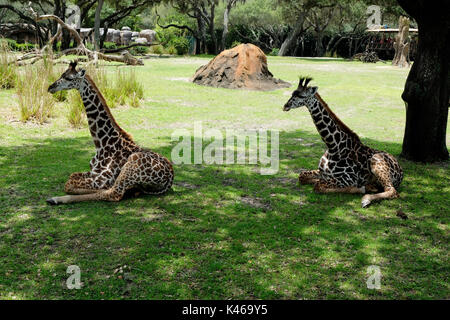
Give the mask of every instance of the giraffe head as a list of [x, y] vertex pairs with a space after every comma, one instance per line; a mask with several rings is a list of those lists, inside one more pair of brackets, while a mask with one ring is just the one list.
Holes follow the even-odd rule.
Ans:
[[291, 97], [288, 101], [283, 107], [283, 111], [290, 111], [288, 110], [308, 105], [308, 100], [310, 100], [315, 95], [318, 89], [317, 87], [308, 87], [308, 83], [313, 79], [311, 78], [300, 78], [298, 88], [293, 92]]
[[85, 76], [86, 71], [84, 69], [76, 70], [77, 61], [70, 63], [68, 69], [63, 73], [59, 79], [55, 81], [50, 87], [49, 85], [48, 92], [53, 93], [63, 90], [78, 89], [80, 88]]

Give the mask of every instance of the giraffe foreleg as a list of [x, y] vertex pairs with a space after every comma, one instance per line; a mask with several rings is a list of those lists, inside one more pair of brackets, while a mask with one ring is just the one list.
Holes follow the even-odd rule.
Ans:
[[301, 185], [306, 184], [314, 184], [318, 182], [320, 175], [319, 170], [306, 170], [299, 173], [299, 182]]
[[93, 183], [94, 179], [92, 177], [90, 172], [77, 172], [71, 174], [68, 180], [65, 185], [64, 191], [68, 194], [74, 195], [81, 194], [86, 194], [95, 193], [99, 191], [99, 189], [95, 188]]
[[146, 153], [135, 153], [130, 156], [125, 164], [122, 168], [120, 173], [112, 187], [106, 190], [101, 190], [94, 193], [74, 195], [69, 195], [58, 197], [54, 197], [47, 200], [48, 203], [53, 205], [87, 201], [120, 201], [128, 190], [145, 186], [150, 189], [157, 190], [153, 193], [158, 194], [164, 192], [171, 186], [173, 179], [173, 172], [170, 163], [161, 161], [161, 159], [147, 159]]
[[95, 190], [94, 192], [83, 194], [74, 194], [63, 196], [57, 197], [53, 197], [47, 200], [47, 204], [48, 203], [52, 205], [60, 204], [64, 204], [77, 202], [92, 201], [120, 201], [123, 197], [126, 191], [134, 186], [134, 184], [130, 182], [130, 174], [133, 168], [136, 170], [136, 163], [128, 161], [123, 167], [113, 186], [106, 190]]

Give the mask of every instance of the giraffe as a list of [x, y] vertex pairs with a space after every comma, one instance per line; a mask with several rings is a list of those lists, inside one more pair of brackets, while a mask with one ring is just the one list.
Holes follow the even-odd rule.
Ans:
[[62, 90], [77, 89], [81, 96], [88, 120], [89, 128], [97, 152], [90, 162], [91, 171], [72, 173], [65, 185], [66, 196], [53, 197], [46, 200], [51, 205], [93, 200], [120, 201], [127, 191], [135, 191], [150, 194], [161, 194], [169, 190], [173, 183], [174, 173], [170, 161], [157, 153], [139, 146], [133, 141], [132, 137], [117, 124], [104, 98], [93, 81], [86, 73], [84, 69], [76, 70], [77, 62], [71, 62], [68, 69], [47, 89], [51, 94]]
[[317, 170], [302, 171], [299, 175], [299, 184], [314, 184], [314, 191], [320, 193], [329, 193], [333, 192], [365, 194], [360, 202], [363, 208], [368, 207], [372, 202], [383, 199], [390, 199], [399, 197], [397, 190], [403, 178], [403, 172], [397, 160], [390, 154], [370, 148], [362, 143], [357, 134], [347, 127], [331, 110], [318, 93], [318, 87], [307, 87], [312, 78], [301, 78], [298, 87], [283, 108], [284, 111], [304, 106], [308, 108], [314, 123], [322, 139], [327, 146], [327, 150], [321, 158]]

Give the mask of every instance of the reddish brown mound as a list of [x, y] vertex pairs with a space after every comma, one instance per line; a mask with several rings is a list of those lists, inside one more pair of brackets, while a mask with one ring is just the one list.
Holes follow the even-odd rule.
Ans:
[[268, 69], [267, 64], [267, 59], [263, 51], [258, 47], [252, 44], [242, 44], [231, 49], [223, 51], [206, 65], [199, 68], [191, 80], [195, 83], [202, 85], [234, 89], [267, 90], [272, 90], [280, 88], [290, 87], [290, 84], [282, 80], [276, 79]]

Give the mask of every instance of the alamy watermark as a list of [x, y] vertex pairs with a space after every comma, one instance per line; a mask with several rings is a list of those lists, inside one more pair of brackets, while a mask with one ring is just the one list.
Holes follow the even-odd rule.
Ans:
[[369, 266], [368, 266], [366, 271], [369, 276], [366, 282], [367, 288], [370, 289], [377, 289], [377, 290], [381, 289], [381, 271], [379, 266], [375, 265], [371, 265]]
[[[277, 173], [279, 169], [279, 131], [262, 129], [252, 130], [245, 130], [225, 129], [225, 136], [220, 129], [208, 129], [203, 131], [202, 122], [195, 122], [193, 132], [186, 129], [177, 129], [172, 134], [171, 139], [178, 142], [172, 150], [171, 155], [172, 162], [177, 165], [182, 164], [247, 164], [260, 166], [260, 174], [265, 175], [272, 175]], [[207, 146], [203, 148], [203, 141], [211, 142]]]
[[65, 22], [70, 26], [78, 30], [81, 26], [81, 11], [79, 7], [77, 5], [73, 4], [69, 4], [66, 9], [65, 14], [66, 17]]
[[69, 267], [68, 265], [66, 272], [67, 274], [71, 274], [66, 281], [66, 285], [68, 289], [81, 289], [81, 271], [78, 265], [70, 265]]

